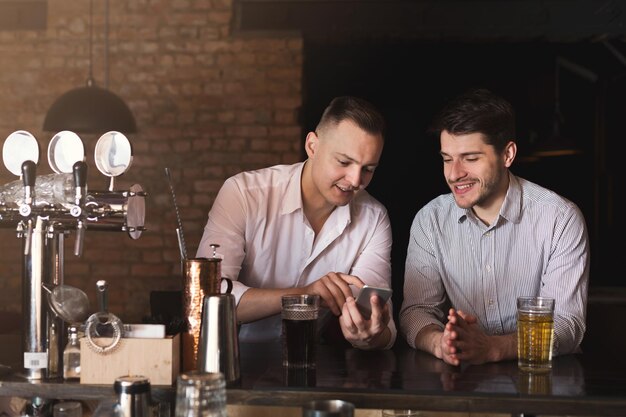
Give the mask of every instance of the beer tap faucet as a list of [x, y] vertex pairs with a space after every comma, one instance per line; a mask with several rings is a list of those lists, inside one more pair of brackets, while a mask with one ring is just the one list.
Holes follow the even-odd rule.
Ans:
[[33, 224], [30, 217], [32, 210], [32, 205], [34, 201], [35, 194], [36, 172], [36, 164], [31, 160], [27, 160], [22, 163], [21, 167], [23, 183], [24, 183], [24, 202], [19, 207], [19, 212], [21, 216], [26, 218], [26, 230], [24, 250], [24, 255], [28, 255], [30, 252]]
[[36, 163], [30, 160], [28, 160], [23, 162], [21, 167], [22, 173], [22, 177], [24, 185], [24, 202], [20, 205], [19, 209], [20, 213], [23, 217], [28, 217], [31, 213], [31, 206], [33, 202], [34, 198], [35, 191], [36, 173]]
[[77, 218], [77, 232], [75, 244], [74, 253], [77, 256], [82, 256], [84, 235], [86, 227], [85, 218], [83, 213], [84, 203], [85, 205], [87, 169], [87, 164], [83, 161], [77, 161], [73, 166], [73, 177], [75, 192], [74, 205], [69, 212], [72, 216]]

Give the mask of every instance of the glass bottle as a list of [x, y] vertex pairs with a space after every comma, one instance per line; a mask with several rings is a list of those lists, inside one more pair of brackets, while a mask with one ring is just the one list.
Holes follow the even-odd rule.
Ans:
[[215, 373], [198, 371], [188, 371], [179, 375], [177, 379], [176, 401], [175, 408], [175, 417], [227, 417], [226, 402], [226, 387], [224, 374], [220, 372]]
[[79, 379], [81, 370], [80, 357], [80, 344], [78, 334], [78, 328], [74, 325], [68, 326], [68, 342], [64, 350], [63, 357], [63, 375], [64, 379]]

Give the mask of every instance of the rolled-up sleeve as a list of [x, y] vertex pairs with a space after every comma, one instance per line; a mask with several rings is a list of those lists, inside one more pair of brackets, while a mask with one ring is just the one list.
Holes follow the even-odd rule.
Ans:
[[[217, 254], [221, 259], [221, 276], [232, 280], [233, 287], [231, 292], [234, 296], [237, 304], [249, 287], [238, 281], [242, 263], [245, 256], [245, 245], [246, 209], [245, 201], [236, 183], [233, 179], [228, 179], [222, 186], [210, 211], [197, 252], [197, 257], [213, 257], [212, 244], [218, 244]], [[222, 292], [226, 287], [226, 283], [222, 282]]]
[[[369, 240], [355, 260], [351, 269], [350, 274], [357, 276], [367, 285], [380, 287], [391, 288], [391, 263], [392, 233], [390, 220], [386, 210], [381, 210], [373, 227], [373, 231]], [[389, 342], [383, 349], [388, 349], [392, 347], [397, 337], [397, 329], [393, 317], [392, 313], [388, 325], [391, 332], [391, 337]], [[390, 300], [390, 311], [393, 312], [393, 307]]]

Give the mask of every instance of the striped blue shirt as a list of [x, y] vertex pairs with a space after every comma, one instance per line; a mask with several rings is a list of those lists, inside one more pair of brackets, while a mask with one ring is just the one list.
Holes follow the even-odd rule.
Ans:
[[415, 337], [426, 325], [437, 324], [443, 329], [450, 306], [475, 315], [482, 329], [489, 335], [510, 334], [516, 332], [516, 300], [518, 296], [538, 295], [555, 298], [555, 333], [554, 354], [565, 354], [577, 350], [584, 336], [590, 259], [587, 230], [583, 215], [574, 203], [539, 185], [510, 174], [510, 185], [497, 220], [487, 227], [468, 209], [459, 208], [451, 193], [439, 196], [420, 209], [412, 223], [406, 261], [403, 302], [400, 313], [400, 329], [411, 346], [415, 347]]

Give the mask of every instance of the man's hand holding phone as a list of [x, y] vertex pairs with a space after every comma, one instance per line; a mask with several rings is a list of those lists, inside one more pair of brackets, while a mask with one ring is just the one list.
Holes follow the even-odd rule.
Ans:
[[369, 319], [371, 316], [371, 297], [376, 294], [379, 298], [382, 306], [388, 301], [392, 294], [392, 289], [388, 288], [376, 287], [365, 285], [360, 291], [356, 299], [356, 303], [359, 309], [364, 318]]

